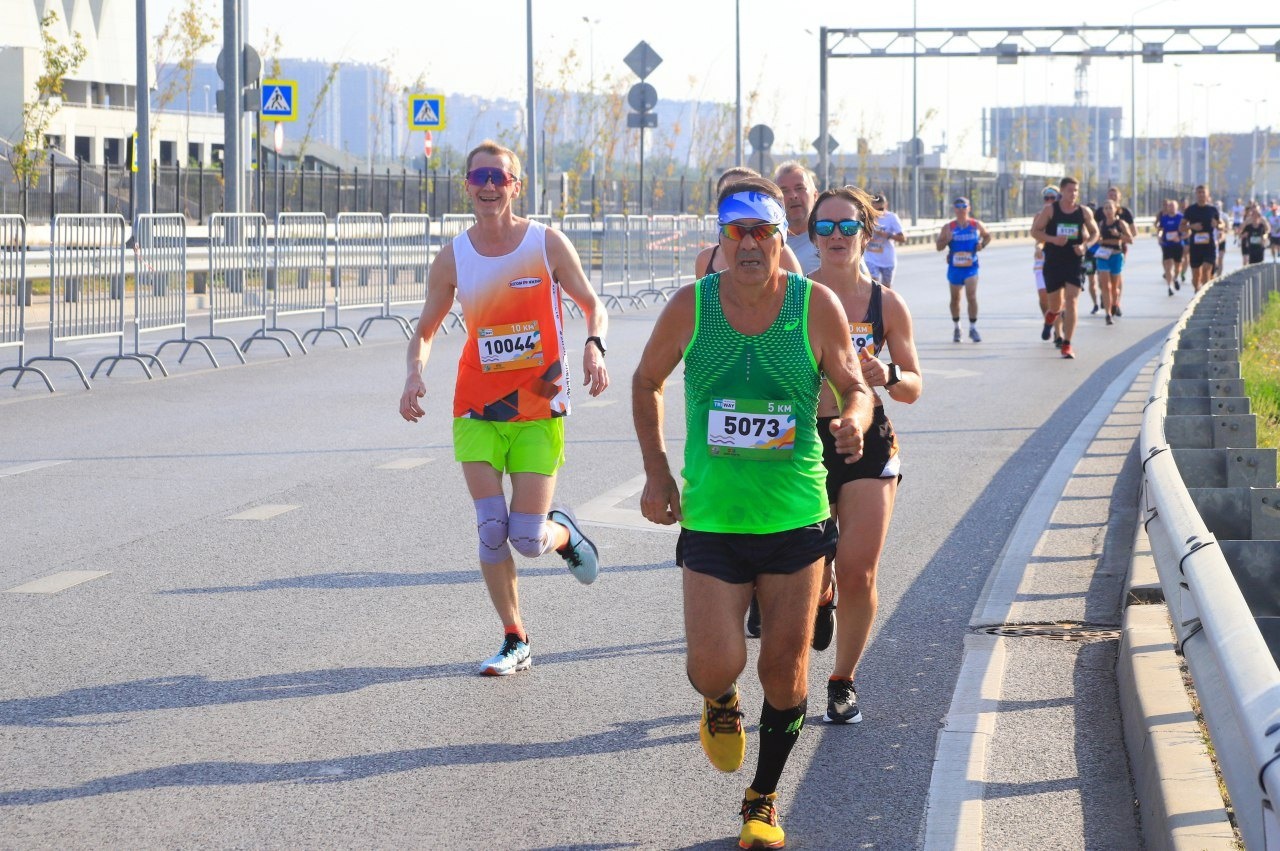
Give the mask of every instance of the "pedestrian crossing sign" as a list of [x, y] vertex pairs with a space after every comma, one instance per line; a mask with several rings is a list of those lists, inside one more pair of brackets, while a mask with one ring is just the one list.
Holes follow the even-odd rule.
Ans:
[[409, 96], [408, 107], [409, 129], [414, 130], [432, 131], [445, 129], [444, 96], [437, 94], [413, 94]]
[[263, 119], [281, 122], [297, 121], [296, 101], [297, 85], [296, 81], [286, 80], [269, 80], [263, 80], [261, 87], [261, 115]]

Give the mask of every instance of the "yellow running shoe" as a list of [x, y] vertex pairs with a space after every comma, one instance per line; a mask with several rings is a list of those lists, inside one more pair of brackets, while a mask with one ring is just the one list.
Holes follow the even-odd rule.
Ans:
[[743, 728], [738, 696], [736, 688], [730, 699], [724, 702], [705, 699], [699, 730], [700, 741], [704, 751], [714, 766], [724, 772], [735, 772], [742, 764], [745, 756], [746, 736]]
[[739, 839], [739, 847], [743, 849], [776, 849], [785, 847], [785, 833], [778, 825], [776, 802], [777, 792], [762, 796], [749, 787], [742, 803], [741, 812], [743, 823]]

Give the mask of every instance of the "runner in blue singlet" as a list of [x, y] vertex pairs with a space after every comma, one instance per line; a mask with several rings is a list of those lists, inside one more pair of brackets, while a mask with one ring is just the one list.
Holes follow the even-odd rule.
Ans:
[[950, 285], [950, 311], [954, 324], [953, 342], [961, 342], [960, 319], [960, 294], [962, 288], [965, 294], [970, 324], [969, 337], [974, 343], [981, 342], [981, 337], [976, 327], [978, 308], [976, 293], [979, 271], [978, 254], [991, 240], [991, 235], [980, 221], [970, 217], [970, 201], [964, 197], [957, 197], [953, 203], [956, 218], [943, 226], [936, 240], [937, 251], [948, 250], [947, 261], [947, 278]]

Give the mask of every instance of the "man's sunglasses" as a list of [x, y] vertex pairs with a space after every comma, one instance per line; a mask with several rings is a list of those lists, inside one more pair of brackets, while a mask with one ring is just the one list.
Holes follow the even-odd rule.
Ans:
[[749, 234], [755, 242], [761, 242], [771, 238], [779, 232], [781, 225], [767, 223], [750, 226], [739, 225], [731, 224], [721, 224], [719, 227], [721, 235], [733, 241], [739, 241]]
[[838, 222], [831, 220], [819, 220], [814, 223], [814, 228], [817, 235], [825, 237], [832, 235], [838, 226], [840, 234], [847, 237], [851, 237], [859, 233], [866, 224], [860, 220], [846, 219]]
[[509, 183], [517, 181], [517, 177], [504, 169], [493, 167], [481, 167], [470, 170], [466, 176], [467, 182], [476, 187], [482, 187], [491, 182], [498, 187], [505, 186]]

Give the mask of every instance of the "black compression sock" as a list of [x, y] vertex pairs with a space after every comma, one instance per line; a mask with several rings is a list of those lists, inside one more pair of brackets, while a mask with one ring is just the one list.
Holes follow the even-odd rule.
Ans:
[[779, 710], [764, 701], [760, 723], [760, 748], [756, 773], [750, 787], [761, 795], [767, 795], [775, 791], [782, 771], [803, 725], [807, 707], [807, 698], [791, 709]]

